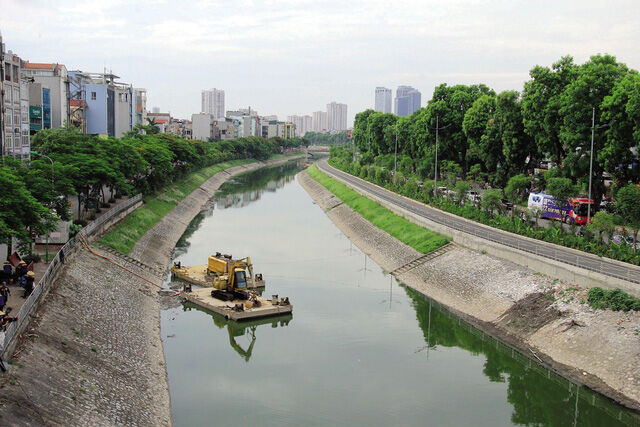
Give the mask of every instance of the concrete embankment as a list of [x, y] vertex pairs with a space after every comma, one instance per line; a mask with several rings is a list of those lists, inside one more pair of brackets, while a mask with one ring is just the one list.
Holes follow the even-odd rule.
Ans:
[[424, 261], [413, 268], [404, 267], [422, 255], [369, 223], [304, 172], [299, 175], [299, 182], [336, 225], [362, 250], [387, 271], [393, 272], [403, 283], [446, 306], [461, 318], [517, 349], [527, 356], [579, 384], [588, 386], [630, 408], [640, 411], [640, 312], [593, 311], [585, 302], [587, 290], [577, 284], [564, 282], [540, 274], [517, 264], [453, 244], [441, 250], [438, 256]]
[[191, 220], [222, 183], [234, 175], [263, 167], [287, 162], [297, 157], [288, 157], [280, 159], [235, 167], [216, 174], [186, 198], [140, 239], [130, 258], [102, 248], [93, 248], [99, 253], [121, 264], [126, 270], [84, 248], [71, 257], [19, 343], [8, 371], [0, 379], [0, 425], [172, 425], [170, 398], [161, 338], [158, 287], [163, 283], [173, 248]]

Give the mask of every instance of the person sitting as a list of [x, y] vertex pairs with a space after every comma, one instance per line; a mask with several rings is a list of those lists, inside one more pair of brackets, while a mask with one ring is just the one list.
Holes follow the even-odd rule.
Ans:
[[33, 290], [34, 285], [35, 275], [33, 271], [30, 271], [26, 273], [25, 278], [24, 291], [23, 298], [27, 298], [31, 293]]
[[8, 279], [11, 277], [12, 273], [12, 267], [10, 262], [5, 260], [2, 271], [3, 278]]
[[18, 265], [15, 270], [14, 277], [18, 279], [22, 277], [27, 273], [28, 269], [27, 265], [25, 262], [21, 261]]
[[0, 296], [3, 300], [3, 304], [0, 307], [0, 311], [4, 311], [4, 306], [8, 303], [8, 299], [10, 294], [10, 290], [5, 281], [3, 281], [0, 285]]

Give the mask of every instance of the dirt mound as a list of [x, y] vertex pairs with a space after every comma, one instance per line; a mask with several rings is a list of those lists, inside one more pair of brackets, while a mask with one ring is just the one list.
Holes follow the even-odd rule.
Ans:
[[519, 300], [501, 316], [497, 324], [509, 330], [517, 330], [519, 333], [532, 334], [543, 326], [561, 317], [562, 313], [555, 308], [551, 307], [554, 301], [553, 293], [548, 293], [536, 292], [525, 297]]

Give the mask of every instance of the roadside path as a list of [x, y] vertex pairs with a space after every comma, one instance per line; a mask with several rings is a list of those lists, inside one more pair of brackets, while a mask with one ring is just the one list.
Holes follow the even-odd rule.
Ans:
[[532, 239], [522, 237], [515, 234], [491, 228], [439, 210], [409, 199], [337, 169], [329, 165], [326, 159], [316, 163], [321, 171], [332, 175], [351, 186], [372, 194], [386, 201], [424, 218], [460, 231], [520, 250], [599, 273], [640, 284], [640, 268], [632, 265], [626, 266], [622, 263], [582, 252], [546, 243], [539, 243]]

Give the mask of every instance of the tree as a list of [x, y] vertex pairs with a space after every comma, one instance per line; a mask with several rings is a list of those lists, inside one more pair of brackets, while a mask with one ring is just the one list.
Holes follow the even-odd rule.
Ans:
[[560, 210], [563, 211], [569, 198], [576, 195], [578, 189], [569, 178], [555, 177], [546, 179], [546, 192], [554, 197], [557, 205]]
[[500, 190], [494, 189], [485, 190], [482, 196], [481, 204], [487, 213], [491, 213], [496, 210], [501, 212], [502, 208], [502, 202], [501, 204], [502, 195]]
[[632, 165], [635, 157], [633, 150], [637, 151], [640, 147], [640, 93], [640, 74], [632, 71], [617, 81], [610, 95], [606, 96], [602, 104], [602, 120], [612, 124], [602, 131], [605, 135], [603, 144], [598, 156], [603, 159], [603, 169], [613, 175], [618, 182], [638, 182], [640, 178], [640, 172], [637, 168], [630, 168], [626, 165]]
[[505, 196], [513, 203], [512, 216], [515, 214], [517, 201], [522, 200], [526, 194], [526, 190], [530, 187], [531, 181], [529, 177], [523, 174], [519, 174], [510, 178], [506, 185], [504, 189]]
[[603, 240], [603, 233], [606, 233], [610, 240], [615, 230], [616, 225], [615, 222], [615, 215], [602, 211], [598, 211], [592, 218], [592, 222], [588, 226], [589, 229], [595, 232], [598, 232], [600, 244]]
[[7, 244], [11, 250], [12, 238], [16, 238], [24, 242], [30, 242], [32, 233], [39, 235], [52, 231], [55, 227], [56, 219], [47, 208], [37, 201], [31, 194], [22, 180], [10, 168], [2, 166], [0, 170], [0, 188], [4, 188], [3, 195], [0, 199], [0, 242]]
[[[592, 115], [595, 110], [595, 126], [602, 125], [602, 105], [605, 98], [611, 93], [617, 82], [629, 72], [626, 65], [617, 62], [615, 57], [608, 55], [591, 56], [591, 60], [580, 66], [574, 80], [568, 85], [563, 94], [560, 112], [563, 119], [563, 123], [560, 129], [560, 140], [566, 149], [565, 170], [570, 176], [586, 185], [589, 179], [592, 126]], [[602, 176], [605, 164], [605, 158], [602, 149], [605, 142], [605, 132], [595, 130], [592, 184], [592, 194], [597, 206], [600, 202], [605, 189]]]
[[617, 191], [616, 198], [616, 208], [623, 219], [625, 225], [632, 229], [633, 233], [634, 251], [634, 256], [636, 253], [636, 245], [638, 232], [640, 229], [640, 188], [633, 184], [629, 184]]
[[560, 110], [565, 89], [573, 80], [578, 68], [574, 63], [572, 56], [564, 56], [550, 67], [535, 66], [530, 72], [531, 80], [525, 83], [522, 98], [522, 115], [525, 132], [534, 140], [538, 151], [558, 164], [562, 164], [566, 155], [565, 148], [559, 136], [563, 122]]
[[489, 126], [493, 126], [495, 110], [495, 96], [483, 95], [474, 101], [471, 107], [465, 114], [463, 124], [463, 130], [467, 138], [469, 145], [469, 150], [467, 156], [467, 162], [478, 162], [484, 165], [485, 169], [491, 173], [495, 173], [497, 166], [501, 163], [502, 151], [502, 144], [491, 143], [488, 138], [484, 138]]
[[470, 188], [470, 184], [466, 181], [460, 180], [455, 185], [455, 189], [457, 196], [459, 205], [460, 204], [461, 204], [465, 201]]

